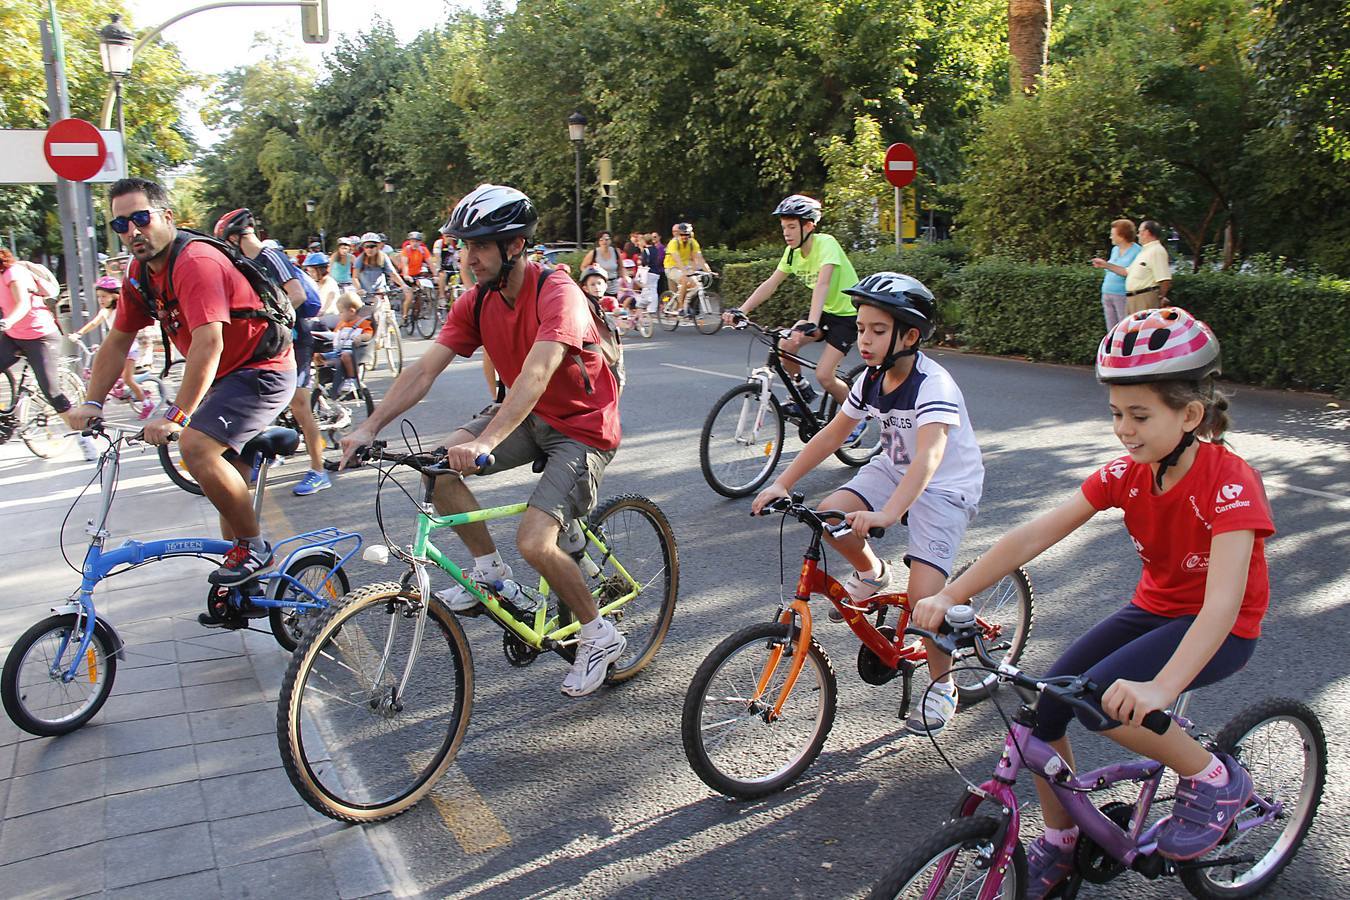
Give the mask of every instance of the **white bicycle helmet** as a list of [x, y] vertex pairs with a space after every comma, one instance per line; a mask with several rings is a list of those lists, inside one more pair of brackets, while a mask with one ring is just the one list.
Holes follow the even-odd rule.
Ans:
[[1166, 307], [1139, 311], [1124, 318], [1103, 338], [1097, 353], [1096, 372], [1099, 382], [1110, 384], [1132, 384], [1166, 380], [1199, 381], [1220, 371], [1220, 344], [1211, 329], [1181, 307]]
[[483, 184], [464, 197], [454, 208], [448, 225], [452, 236], [465, 240], [481, 240], [488, 239], [504, 242], [519, 236], [531, 236], [537, 224], [538, 215], [528, 197], [516, 189], [502, 185]]
[[799, 194], [794, 194], [783, 199], [773, 211], [773, 217], [794, 217], [816, 223], [821, 219], [822, 207], [820, 202], [810, 197]]
[[382, 247], [384, 242], [378, 233], [368, 232], [362, 235], [359, 241], [359, 244], [364, 246], [365, 244], [370, 243], [376, 244]]

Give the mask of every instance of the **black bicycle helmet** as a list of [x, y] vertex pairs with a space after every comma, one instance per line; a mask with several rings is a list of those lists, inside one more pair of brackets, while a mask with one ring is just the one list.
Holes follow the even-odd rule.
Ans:
[[818, 223], [821, 217], [822, 207], [820, 202], [807, 196], [799, 194], [794, 194], [783, 199], [773, 211], [773, 217], [794, 217], [814, 223]]
[[464, 197], [455, 207], [448, 224], [450, 234], [458, 239], [507, 241], [516, 237], [529, 236], [534, 232], [539, 217], [528, 197], [510, 186], [483, 184]]
[[254, 229], [256, 225], [253, 215], [248, 208], [239, 208], [223, 215], [214, 226], [213, 234], [218, 240], [227, 241], [229, 237], [242, 234], [250, 229]]
[[907, 349], [896, 350], [901, 333], [911, 327], [918, 328], [921, 342], [930, 339], [935, 331], [936, 302], [931, 292], [919, 281], [911, 276], [892, 272], [880, 272], [868, 276], [852, 287], [842, 291], [850, 296], [855, 308], [870, 304], [888, 313], [900, 324], [907, 327], [893, 329], [889, 349], [881, 364], [874, 370], [879, 374], [889, 370], [898, 359], [918, 352], [918, 342]]

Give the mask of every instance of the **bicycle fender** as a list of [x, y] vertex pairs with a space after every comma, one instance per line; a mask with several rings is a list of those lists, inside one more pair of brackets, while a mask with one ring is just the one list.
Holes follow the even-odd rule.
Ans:
[[[104, 640], [107, 646], [114, 648], [113, 656], [120, 661], [126, 661], [125, 645], [115, 627], [104, 618], [95, 616], [95, 631], [99, 633]], [[71, 614], [80, 615], [85, 611], [79, 602], [71, 601], [59, 606], [50, 607], [52, 613], [58, 615]]]

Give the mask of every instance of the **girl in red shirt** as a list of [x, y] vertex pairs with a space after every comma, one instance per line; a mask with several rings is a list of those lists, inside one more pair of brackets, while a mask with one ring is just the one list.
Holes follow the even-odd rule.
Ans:
[[[1057, 508], [1013, 530], [941, 593], [916, 603], [913, 622], [934, 631], [949, 608], [984, 589], [1072, 533], [1100, 510], [1118, 506], [1144, 569], [1130, 603], [1081, 636], [1053, 666], [1049, 675], [1087, 675], [1104, 689], [1101, 707], [1116, 722], [1103, 733], [1133, 752], [1162, 762], [1181, 776], [1172, 813], [1158, 833], [1159, 853], [1175, 860], [1193, 860], [1212, 851], [1252, 794], [1252, 778], [1231, 756], [1213, 754], [1174, 723], [1163, 736], [1139, 726], [1148, 712], [1168, 709], [1182, 692], [1220, 681], [1243, 668], [1253, 652], [1270, 594], [1263, 541], [1275, 531], [1259, 475], [1221, 441], [1228, 425], [1227, 400], [1213, 390], [1212, 377], [1219, 369], [1219, 343], [1209, 328], [1178, 307], [1140, 311], [1121, 321], [1102, 341], [1097, 356], [1097, 377], [1109, 387], [1114, 430], [1127, 452], [1090, 475], [1078, 493]], [[1029, 898], [1041, 899], [1069, 875], [1079, 831], [1045, 783], [1036, 779], [1047, 830], [1029, 849]], [[1074, 760], [1065, 734], [1073, 710], [1044, 694], [1038, 702], [1036, 736], [1052, 744], [1071, 767]]]

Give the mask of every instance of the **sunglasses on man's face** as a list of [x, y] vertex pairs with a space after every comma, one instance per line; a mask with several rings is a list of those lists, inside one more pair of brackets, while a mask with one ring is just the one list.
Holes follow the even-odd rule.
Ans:
[[128, 232], [132, 223], [139, 228], [146, 228], [150, 223], [154, 209], [145, 209], [133, 212], [128, 216], [120, 216], [113, 218], [110, 224], [115, 233], [124, 234]]

